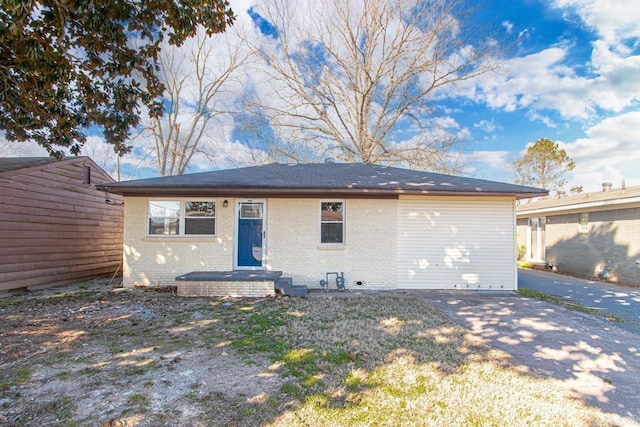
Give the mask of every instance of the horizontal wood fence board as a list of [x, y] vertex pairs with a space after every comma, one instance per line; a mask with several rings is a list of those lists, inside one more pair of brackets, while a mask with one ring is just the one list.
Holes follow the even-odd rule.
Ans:
[[[113, 182], [112, 178], [88, 157], [78, 157], [0, 173], [0, 290], [41, 287], [89, 278], [114, 272], [122, 262], [123, 214], [122, 196], [109, 194], [96, 189], [94, 185]], [[90, 168], [90, 182], [84, 182], [86, 168]], [[107, 198], [116, 204], [106, 204]]]

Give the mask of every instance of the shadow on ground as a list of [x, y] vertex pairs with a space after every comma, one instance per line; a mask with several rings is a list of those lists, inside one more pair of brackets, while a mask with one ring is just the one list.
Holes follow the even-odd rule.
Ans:
[[558, 380], [577, 397], [589, 405], [614, 413], [636, 422], [640, 422], [640, 401], [637, 397], [637, 391], [640, 387], [640, 336], [617, 327], [607, 320], [565, 309], [542, 301], [511, 295], [490, 295], [441, 292], [431, 292], [424, 295], [434, 307], [442, 311], [454, 321], [471, 330], [473, 334], [485, 340], [486, 344], [507, 351], [517, 361], [541, 376]]

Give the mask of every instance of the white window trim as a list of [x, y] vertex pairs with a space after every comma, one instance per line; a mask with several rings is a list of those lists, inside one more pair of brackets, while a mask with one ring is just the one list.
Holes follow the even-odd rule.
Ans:
[[[211, 198], [195, 198], [185, 198], [181, 199], [171, 198], [148, 198], [146, 202], [145, 236], [152, 238], [168, 238], [172, 239], [185, 238], [209, 238], [217, 236], [218, 224], [218, 206], [217, 199]], [[164, 202], [180, 202], [179, 223], [179, 227], [178, 234], [150, 234], [149, 229], [150, 211], [149, 206], [151, 201]], [[185, 234], [186, 218], [185, 210], [186, 208], [186, 202], [213, 202], [216, 210], [214, 216], [209, 218], [214, 218], [214, 234]]]
[[[319, 249], [342, 249], [345, 247], [346, 237], [346, 204], [344, 199], [321, 199], [318, 204], [319, 210], [318, 224], [318, 228], [319, 234], [318, 235]], [[322, 240], [322, 203], [342, 203], [343, 208], [342, 215], [342, 222], [324, 222], [329, 223], [340, 223], [343, 225], [342, 230], [342, 243], [323, 243]]]
[[[578, 233], [581, 234], [589, 234], [589, 213], [587, 212], [583, 212], [578, 214]], [[586, 215], [586, 222], [583, 223], [581, 219], [583, 215]]]

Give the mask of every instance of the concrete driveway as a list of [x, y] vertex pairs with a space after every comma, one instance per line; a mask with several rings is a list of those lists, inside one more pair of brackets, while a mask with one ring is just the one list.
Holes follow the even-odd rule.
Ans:
[[557, 296], [584, 306], [601, 310], [603, 314], [613, 314], [623, 321], [617, 322], [617, 326], [640, 334], [640, 288], [623, 287], [593, 280], [587, 280], [548, 272], [532, 270], [518, 270], [519, 288], [526, 288]]
[[606, 412], [619, 416], [619, 425], [640, 425], [640, 399], [638, 395], [640, 388], [640, 335], [621, 328], [614, 323], [599, 317], [576, 312], [541, 301], [516, 295], [452, 291], [409, 291], [429, 300], [435, 307], [493, 347], [503, 350], [512, 356], [514, 361], [539, 376], [555, 379], [576, 397], [583, 400], [587, 405], [597, 407]]

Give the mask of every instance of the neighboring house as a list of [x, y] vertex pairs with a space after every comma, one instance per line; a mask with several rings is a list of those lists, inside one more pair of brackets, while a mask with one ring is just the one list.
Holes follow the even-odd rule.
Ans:
[[[62, 284], [116, 272], [122, 260], [122, 234], [123, 214], [122, 197], [111, 195], [95, 188], [95, 184], [109, 183], [114, 180], [88, 157], [76, 157], [59, 161], [47, 157], [39, 158], [0, 158], [0, 294], [29, 289], [34, 289]], [[111, 204], [104, 203], [107, 195]]]
[[640, 283], [640, 186], [616, 189], [608, 182], [603, 184], [603, 191], [542, 200], [517, 206], [517, 221], [518, 243], [524, 250], [524, 258], [529, 261], [546, 263], [555, 266], [559, 271], [632, 283]]
[[[343, 273], [346, 288], [362, 285], [368, 289], [516, 289], [515, 199], [544, 195], [546, 191], [529, 187], [366, 164], [345, 164], [329, 162], [322, 164], [277, 164], [106, 184], [100, 188], [125, 196], [124, 261], [124, 286], [177, 286], [180, 295], [273, 295], [275, 281], [280, 275], [289, 277], [295, 284], [313, 288], [330, 273]], [[332, 274], [329, 287], [335, 289], [338, 283]]]

